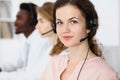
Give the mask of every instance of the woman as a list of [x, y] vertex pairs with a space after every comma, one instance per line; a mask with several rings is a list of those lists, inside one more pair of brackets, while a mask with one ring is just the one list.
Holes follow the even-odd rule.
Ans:
[[94, 8], [94, 5], [88, 0], [57, 0], [55, 3], [54, 10], [55, 26], [53, 26], [54, 32], [56, 32], [62, 43], [67, 47], [69, 51], [67, 55], [60, 55], [53, 57], [49, 63], [48, 63], [47, 67], [43, 73], [44, 74], [40, 76], [40, 80], [118, 80], [118, 75], [111, 67], [107, 65], [101, 57], [102, 55], [102, 53], [98, 46], [96, 41], [94, 38], [98, 28], [98, 16]]
[[51, 51], [50, 55], [52, 56], [53, 55], [59, 54], [61, 52], [65, 49], [67, 48], [62, 44], [58, 38], [57, 34], [54, 33], [52, 28], [53, 22], [53, 15], [54, 3], [50, 2], [45, 2], [47, 3], [44, 3], [42, 7], [37, 8], [38, 18], [38, 22], [36, 26], [36, 28], [39, 32], [41, 37], [49, 38], [50, 41], [53, 46], [52, 46], [50, 50], [47, 51]]

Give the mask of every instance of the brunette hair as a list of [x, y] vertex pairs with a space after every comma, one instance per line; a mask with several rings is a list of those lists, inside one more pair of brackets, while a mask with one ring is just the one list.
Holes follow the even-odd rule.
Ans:
[[[56, 25], [55, 21], [56, 19], [56, 11], [57, 9], [66, 5], [72, 5], [76, 7], [81, 11], [83, 16], [85, 17], [86, 21], [86, 28], [90, 30], [90, 32], [88, 34], [88, 42], [90, 50], [97, 56], [101, 56], [100, 57], [102, 56], [102, 52], [98, 45], [96, 39], [95, 41], [94, 37], [97, 31], [98, 27], [98, 16], [93, 4], [89, 1], [91, 0], [58, 0], [55, 2], [53, 15], [54, 19], [54, 24]], [[55, 28], [56, 30], [56, 27]]]
[[[48, 20], [51, 22], [51, 26], [52, 28], [53, 20], [53, 13], [54, 7], [54, 3], [50, 2], [45, 2], [47, 3], [44, 3], [42, 7], [37, 8], [38, 15], [39, 13], [43, 16]], [[59, 39], [58, 37], [57, 42], [56, 46], [55, 44], [51, 51], [50, 54], [51, 56], [56, 55], [61, 53], [59, 52], [61, 52], [65, 49], [67, 48], [63, 45], [63, 44]]]

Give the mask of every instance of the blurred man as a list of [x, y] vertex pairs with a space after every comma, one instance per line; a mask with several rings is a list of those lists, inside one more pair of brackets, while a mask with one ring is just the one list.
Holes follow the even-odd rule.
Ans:
[[27, 54], [28, 50], [28, 45], [27, 41], [31, 39], [28, 38], [34, 33], [35, 33], [35, 26], [37, 23], [37, 17], [36, 8], [37, 6], [35, 4], [31, 3], [24, 3], [20, 4], [20, 8], [19, 6], [20, 10], [18, 12], [16, 16], [16, 19], [14, 25], [15, 23], [15, 33], [18, 34], [22, 33], [24, 34], [24, 38], [22, 38], [18, 41], [20, 41], [20, 46], [21, 44], [20, 48], [22, 48], [17, 52], [19, 53], [11, 53], [10, 52], [11, 56], [9, 56], [9, 60], [6, 58], [6, 55], [5, 57], [6, 59], [3, 60], [2, 65], [0, 65], [1, 66], [1, 70], [4, 71], [13, 71], [17, 69], [18, 68], [19, 68], [23, 67], [26, 63], [25, 64], [26, 60], [25, 62], [27, 56], [26, 56], [28, 53]]
[[37, 23], [37, 18], [36, 7], [38, 7], [34, 4], [32, 3], [23, 3], [20, 5], [20, 9], [16, 17], [15, 26], [15, 33], [18, 34], [23, 33], [24, 34], [27, 39], [34, 30], [35, 28], [35, 26]]
[[[46, 38], [41, 38], [38, 31], [36, 29], [35, 31], [35, 26], [37, 22], [37, 17], [36, 8], [35, 4], [31, 3], [23, 3], [21, 4], [20, 5], [20, 9], [16, 17], [15, 26], [15, 33], [18, 34], [23, 33], [25, 37], [23, 41], [23, 38], [22, 41], [20, 40], [21, 42], [19, 43], [23, 45], [22, 46], [20, 50], [20, 52], [18, 56], [17, 57], [16, 55], [17, 59], [14, 64], [14, 68], [16, 67], [15, 71], [7, 72], [1, 67], [2, 71], [0, 74], [0, 80], [35, 80], [39, 78], [38, 75], [39, 77], [40, 70], [38, 69], [41, 69], [41, 65], [45, 63], [43, 63], [41, 62], [45, 59], [43, 57], [49, 54], [44, 54], [46, 53], [46, 49], [50, 48], [51, 46], [51, 44], [50, 44], [48, 39]], [[12, 60], [14, 61], [14, 57]], [[10, 64], [12, 64], [11, 62]], [[13, 68], [12, 66], [11, 68]]]

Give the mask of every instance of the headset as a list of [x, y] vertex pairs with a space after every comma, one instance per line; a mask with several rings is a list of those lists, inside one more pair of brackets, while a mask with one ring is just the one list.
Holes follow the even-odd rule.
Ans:
[[97, 23], [97, 19], [95, 18], [91, 19], [87, 19], [86, 21], [86, 24], [88, 29], [93, 30], [96, 28]]
[[56, 33], [57, 33], [56, 29], [56, 25], [55, 20], [53, 24], [52, 23], [53, 32]]
[[38, 20], [37, 22], [37, 14], [35, 10], [35, 5], [33, 5], [30, 3], [28, 3], [29, 10], [31, 18], [30, 25], [34, 25], [33, 26], [37, 24]]

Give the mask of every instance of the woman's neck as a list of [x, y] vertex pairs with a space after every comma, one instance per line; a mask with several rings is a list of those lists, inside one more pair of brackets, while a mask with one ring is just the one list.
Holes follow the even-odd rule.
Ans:
[[[73, 61], [78, 62], [84, 60], [86, 55], [87, 55], [88, 52], [88, 58], [93, 57], [94, 56], [91, 50], [90, 51], [89, 46], [87, 43], [82, 43], [82, 44], [75, 46], [69, 48], [70, 53], [69, 54], [68, 56], [69, 60], [75, 62]], [[89, 49], [89, 51], [87, 50]]]

